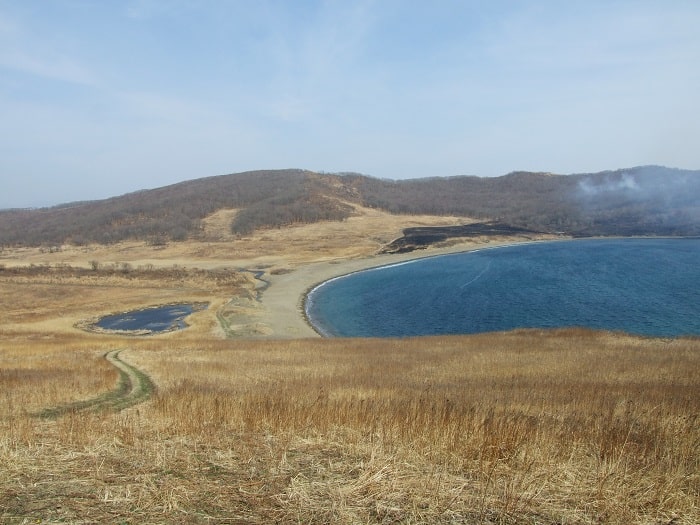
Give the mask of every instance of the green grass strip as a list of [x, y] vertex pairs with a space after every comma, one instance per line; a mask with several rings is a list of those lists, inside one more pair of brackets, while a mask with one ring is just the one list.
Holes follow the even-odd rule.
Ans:
[[95, 411], [106, 410], [119, 411], [147, 400], [155, 391], [156, 387], [148, 375], [120, 359], [119, 354], [122, 350], [113, 350], [104, 355], [105, 359], [119, 370], [119, 379], [115, 389], [90, 399], [72, 402], [45, 409], [34, 415], [44, 419], [55, 419], [66, 414], [84, 411]]

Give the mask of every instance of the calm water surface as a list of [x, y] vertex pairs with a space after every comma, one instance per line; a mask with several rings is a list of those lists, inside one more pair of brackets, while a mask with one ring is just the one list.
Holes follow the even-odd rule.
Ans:
[[196, 310], [204, 308], [205, 305], [177, 304], [175, 305], [165, 305], [111, 315], [100, 318], [95, 324], [102, 329], [125, 331], [135, 331], [146, 330], [152, 332], [160, 332], [186, 328], [185, 318]]
[[619, 239], [615, 240], [580, 240], [519, 245], [424, 259], [353, 274], [324, 283], [309, 294], [306, 305], [307, 315], [320, 333], [331, 336], [404, 336], [472, 333], [507, 330], [524, 327], [541, 328], [580, 326], [657, 336], [700, 335], [700, 239]]

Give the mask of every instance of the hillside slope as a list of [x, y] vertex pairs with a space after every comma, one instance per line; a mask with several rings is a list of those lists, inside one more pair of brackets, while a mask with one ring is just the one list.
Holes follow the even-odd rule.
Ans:
[[155, 244], [167, 241], [202, 238], [205, 234], [204, 219], [221, 210], [237, 210], [223, 215], [230, 217], [230, 232], [237, 236], [250, 234], [255, 230], [322, 221], [342, 221], [352, 216], [357, 205], [400, 214], [450, 215], [498, 221], [507, 225], [542, 232], [559, 232], [576, 236], [599, 235], [700, 235], [700, 172], [652, 166], [589, 174], [567, 175], [521, 172], [493, 178], [467, 176], [416, 179], [397, 181], [379, 179], [357, 174], [322, 174], [301, 170], [279, 170], [257, 171], [203, 178], [99, 201], [82, 202], [41, 209], [0, 211], [0, 245], [21, 245], [32, 246], [58, 244], [110, 243], [130, 239], [147, 240]]

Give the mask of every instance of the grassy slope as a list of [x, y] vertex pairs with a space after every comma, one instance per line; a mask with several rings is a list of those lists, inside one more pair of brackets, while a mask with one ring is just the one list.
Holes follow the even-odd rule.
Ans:
[[[700, 456], [699, 340], [655, 340], [576, 330], [394, 340], [229, 341], [221, 338], [216, 308], [234, 294], [245, 294], [246, 280], [220, 284], [214, 274], [179, 277], [143, 270], [94, 280], [53, 274], [51, 278], [11, 278], [0, 271], [0, 397], [0, 522], [44, 521], [153, 523], [268, 522], [671, 523], [699, 523]], [[129, 262], [134, 268], [146, 264], [212, 267], [235, 261], [246, 267], [266, 262], [273, 268], [290, 268], [317, 258], [345, 257], [370, 252], [402, 229], [397, 218], [370, 215], [342, 232], [332, 223], [266, 232], [243, 241], [172, 245], [162, 250], [138, 244], [60, 252], [72, 264], [88, 265], [91, 259]], [[74, 329], [74, 322], [98, 313], [175, 300], [210, 300], [213, 306], [192, 316], [189, 330], [144, 339], [92, 334]], [[116, 388], [120, 373], [103, 359], [105, 351], [123, 347], [121, 358], [151, 376], [158, 389], [153, 400], [121, 412], [71, 413], [50, 422], [30, 416], [42, 409], [93, 398]], [[6, 255], [5, 264], [28, 263], [59, 255], [25, 251]]]

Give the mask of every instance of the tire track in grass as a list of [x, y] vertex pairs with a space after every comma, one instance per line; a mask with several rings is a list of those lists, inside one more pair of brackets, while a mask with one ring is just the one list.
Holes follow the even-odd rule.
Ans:
[[148, 375], [120, 359], [119, 354], [122, 350], [112, 350], [105, 354], [104, 358], [119, 370], [120, 377], [116, 389], [90, 399], [69, 403], [45, 409], [34, 415], [46, 419], [54, 419], [68, 413], [84, 411], [95, 411], [106, 410], [119, 411], [145, 401], [152, 395], [156, 388], [154, 384]]

